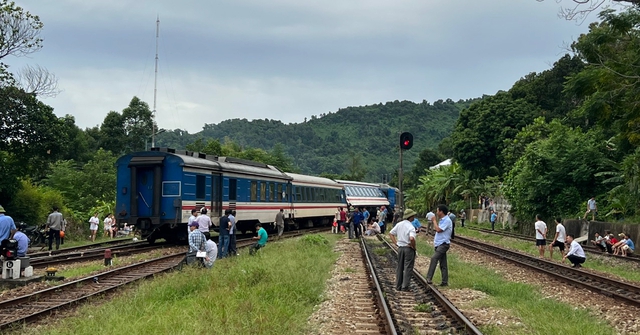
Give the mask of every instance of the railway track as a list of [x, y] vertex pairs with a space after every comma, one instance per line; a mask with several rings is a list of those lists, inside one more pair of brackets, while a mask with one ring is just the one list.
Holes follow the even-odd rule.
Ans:
[[164, 272], [174, 269], [180, 265], [185, 256], [184, 252], [164, 256], [140, 263], [119, 268], [60, 285], [6, 301], [0, 302], [0, 329], [4, 329], [33, 321], [47, 315], [56, 310], [74, 305], [97, 295], [106, 293], [124, 285]]
[[[58, 250], [47, 251], [31, 252], [28, 253], [30, 257], [43, 257], [61, 254], [66, 253], [70, 253], [83, 251], [88, 250], [99, 249], [103, 250], [110, 247], [114, 245], [118, 246], [119, 245], [132, 245], [146, 242], [131, 242], [131, 238], [121, 239], [116, 239], [92, 243], [80, 246], [67, 248], [63, 248]], [[44, 247], [40, 248], [44, 250]]]
[[470, 249], [480, 251], [485, 253], [537, 271], [548, 275], [554, 278], [568, 283], [572, 285], [589, 289], [594, 292], [599, 293], [636, 306], [640, 306], [640, 287], [613, 279], [608, 278], [582, 270], [576, 268], [572, 268], [562, 264], [513, 251], [508, 249], [467, 238], [457, 235], [452, 242]]
[[423, 277], [415, 269], [410, 285], [410, 291], [404, 291], [398, 292], [395, 288], [395, 275], [397, 260], [396, 249], [386, 241], [374, 242], [363, 239], [361, 243], [360, 262], [354, 262], [358, 275], [355, 280], [366, 285], [358, 285], [354, 289], [359, 290], [359, 298], [354, 301], [354, 310], [363, 312], [355, 316], [359, 318], [356, 332], [368, 334], [432, 334], [436, 333], [477, 334], [482, 334], [435, 286], [427, 284]]
[[[93, 275], [43, 290], [0, 302], [0, 330], [15, 327], [29, 323], [46, 316], [57, 310], [76, 305], [94, 296], [106, 293], [133, 282], [181, 267], [186, 253], [182, 251], [131, 265], [117, 268], [113, 270]], [[297, 237], [307, 233], [327, 231], [327, 228], [291, 232], [283, 234], [284, 238]], [[251, 239], [237, 240], [237, 246], [240, 248], [252, 245], [256, 241]], [[158, 248], [158, 245], [153, 246], [143, 243], [137, 243], [142, 246], [139, 250], [146, 248]]]
[[[596, 247], [591, 245], [583, 245], [583, 250], [590, 253], [618, 259], [631, 262], [640, 263], [640, 258], [635, 255], [627, 256], [615, 255], [603, 252]], [[535, 238], [533, 237], [519, 234], [502, 231], [492, 231], [489, 229], [470, 227], [467, 226], [467, 228], [489, 234], [493, 234], [528, 241], [535, 242]]]
[[112, 257], [119, 257], [146, 252], [160, 249], [164, 244], [149, 245], [148, 243], [144, 242], [129, 244], [107, 248], [95, 249], [84, 251], [68, 253], [62, 253], [57, 255], [36, 257], [30, 259], [30, 265], [35, 268], [39, 268], [56, 265], [74, 263], [99, 259], [103, 259], [105, 250], [110, 248]]

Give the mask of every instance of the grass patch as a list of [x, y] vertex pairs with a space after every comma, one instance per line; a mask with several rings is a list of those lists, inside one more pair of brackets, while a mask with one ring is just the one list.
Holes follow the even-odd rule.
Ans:
[[[145, 282], [123, 295], [99, 306], [84, 306], [79, 309], [78, 317], [65, 318], [53, 329], [21, 330], [21, 334], [89, 334], [93, 335], [128, 334], [301, 334], [308, 333], [307, 319], [316, 305], [322, 301], [325, 282], [338, 255], [332, 251], [332, 246], [339, 237], [327, 234], [321, 239], [308, 239], [302, 238], [276, 243], [269, 243], [253, 257], [242, 252], [241, 256], [216, 261], [212, 270], [185, 267], [183, 271], [166, 274], [153, 281]], [[327, 243], [310, 243], [326, 239]]]
[[[587, 253], [587, 260], [583, 265], [583, 267], [606, 273], [610, 273], [631, 281], [640, 282], [640, 272], [629, 270], [635, 268], [635, 265], [625, 264], [620, 261], [611, 262], [613, 259], [606, 256], [598, 256], [591, 253]], [[537, 257], [539, 254], [534, 242], [521, 240], [514, 238], [480, 232], [476, 230], [461, 228], [456, 228], [456, 233], [462, 236], [471, 237], [500, 246], [524, 252]], [[560, 261], [562, 258], [560, 251], [555, 247], [553, 255], [553, 260]], [[545, 256], [548, 257], [548, 249], [546, 249]]]
[[383, 256], [387, 254], [389, 250], [390, 249], [384, 248], [375, 248], [374, 251], [375, 254], [381, 256]]
[[415, 306], [414, 307], [414, 311], [419, 312], [423, 312], [430, 313], [433, 309], [432, 305], [428, 303], [422, 303]]
[[[539, 287], [523, 283], [511, 282], [486, 267], [463, 262], [450, 251], [448, 255], [449, 285], [453, 288], [469, 288], [486, 293], [489, 297], [473, 303], [483, 306], [506, 310], [522, 321], [524, 328], [502, 327], [489, 326], [480, 328], [484, 334], [552, 334], [574, 335], [589, 334], [597, 335], [615, 334], [614, 330], [609, 325], [595, 317], [587, 309], [579, 308], [551, 299], [544, 298]], [[417, 244], [418, 253], [429, 257], [433, 255], [435, 249], [420, 238]], [[440, 278], [441, 274], [438, 268], [433, 279], [435, 283]]]
[[355, 273], [356, 271], [356, 270], [350, 267], [348, 267], [344, 269], [344, 272], [347, 273]]

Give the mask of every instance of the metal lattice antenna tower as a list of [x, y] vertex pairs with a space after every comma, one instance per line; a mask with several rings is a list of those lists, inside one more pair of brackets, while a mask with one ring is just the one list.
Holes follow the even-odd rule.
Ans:
[[159, 28], [160, 21], [158, 14], [156, 24], [156, 40], [155, 65], [154, 88], [153, 108], [152, 115], [152, 129], [151, 148], [155, 147], [156, 124], [155, 120], [156, 114], [157, 88], [158, 64], [158, 50]]

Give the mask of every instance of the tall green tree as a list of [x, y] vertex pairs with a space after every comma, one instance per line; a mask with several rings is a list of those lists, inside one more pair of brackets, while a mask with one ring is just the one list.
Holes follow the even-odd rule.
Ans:
[[128, 108], [123, 109], [122, 114], [124, 128], [126, 135], [125, 151], [127, 152], [144, 151], [147, 143], [150, 139], [154, 128], [152, 113], [147, 103], [134, 96], [129, 104]]
[[472, 105], [467, 109], [462, 111], [456, 125], [455, 132], [451, 135], [454, 151], [454, 157], [463, 169], [470, 171], [475, 178], [483, 178], [487, 176], [501, 175], [508, 167], [504, 166], [503, 162], [499, 160], [500, 154], [505, 147], [504, 140], [514, 138], [519, 131], [537, 116], [542, 114], [541, 110], [536, 106], [522, 99], [514, 100], [507, 92], [499, 92], [494, 96], [486, 98]]
[[562, 124], [557, 120], [553, 120], [548, 125], [548, 134], [528, 144], [523, 153], [509, 172], [505, 180], [505, 194], [509, 200], [517, 217], [522, 219], [533, 217], [536, 213], [548, 218], [555, 215], [578, 215], [581, 211], [586, 199], [603, 193], [605, 189], [596, 175], [600, 172], [607, 170], [607, 161], [605, 143], [600, 132], [593, 130], [584, 133], [580, 128], [571, 128]]

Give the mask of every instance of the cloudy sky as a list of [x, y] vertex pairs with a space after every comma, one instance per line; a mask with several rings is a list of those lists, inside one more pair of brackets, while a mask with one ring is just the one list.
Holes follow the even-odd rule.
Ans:
[[[81, 128], [99, 125], [108, 111], [124, 109], [133, 96], [138, 96], [152, 106], [156, 15], [160, 17], [160, 44], [157, 109], [157, 122], [161, 128], [179, 128], [194, 132], [201, 130], [203, 123], [216, 123], [229, 118], [273, 118], [288, 123], [341, 108], [396, 100], [429, 101], [451, 98], [455, 100], [476, 97], [509, 88], [517, 79], [530, 72], [544, 70], [565, 53], [569, 44], [588, 28], [588, 21], [582, 24], [557, 18], [559, 7], [570, 2], [523, 0], [268, 0], [169, 1], [165, 0], [16, 0], [18, 4], [40, 17], [44, 24], [44, 48], [26, 58], [6, 58], [6, 62], [16, 68], [26, 63], [42, 65], [57, 75], [62, 92], [57, 97], [44, 99], [59, 115], [72, 114]], [[594, 13], [586, 21], [597, 20]]]

